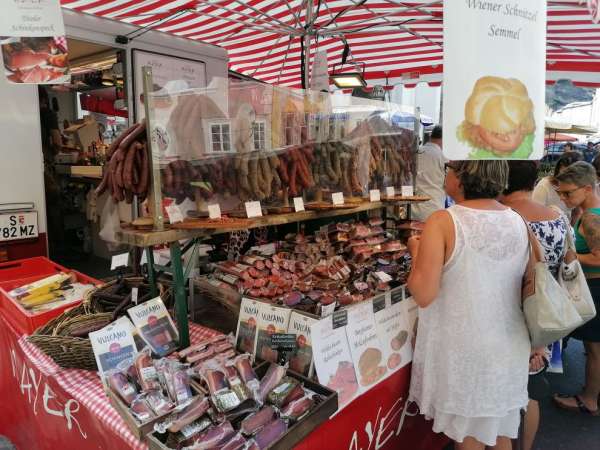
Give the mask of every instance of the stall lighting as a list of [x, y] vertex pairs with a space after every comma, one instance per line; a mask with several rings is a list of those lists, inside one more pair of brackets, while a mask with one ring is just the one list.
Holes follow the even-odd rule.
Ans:
[[331, 75], [331, 79], [336, 86], [343, 89], [347, 88], [366, 87], [367, 84], [362, 74], [358, 73], [339, 73]]
[[114, 82], [112, 78], [103, 78], [102, 81], [102, 85], [105, 86], [110, 86], [108, 87], [114, 86], [115, 83]]

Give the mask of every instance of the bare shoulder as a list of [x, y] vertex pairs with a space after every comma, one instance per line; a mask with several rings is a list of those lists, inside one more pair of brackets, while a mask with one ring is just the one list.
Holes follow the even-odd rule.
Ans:
[[588, 211], [583, 214], [581, 221], [581, 227], [587, 244], [590, 249], [595, 250], [600, 250], [600, 215], [595, 214]]

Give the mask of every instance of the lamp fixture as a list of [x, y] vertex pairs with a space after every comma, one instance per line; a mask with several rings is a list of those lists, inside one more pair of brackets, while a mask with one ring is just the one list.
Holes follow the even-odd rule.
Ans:
[[[364, 76], [366, 64], [362, 63], [354, 63], [357, 70], [354, 72], [344, 72], [336, 71], [336, 65], [334, 65], [333, 72], [330, 78], [337, 88], [343, 89], [363, 87], [367, 86]], [[358, 64], [362, 64], [362, 74], [358, 69]], [[343, 68], [343, 62], [342, 65]]]

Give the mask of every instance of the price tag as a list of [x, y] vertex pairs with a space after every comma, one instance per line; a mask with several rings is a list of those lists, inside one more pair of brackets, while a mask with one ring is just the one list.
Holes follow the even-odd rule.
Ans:
[[414, 196], [414, 190], [413, 186], [409, 185], [405, 185], [401, 187], [402, 191], [402, 197], [410, 197]]
[[260, 201], [252, 201], [250, 202], [246, 202], [245, 205], [247, 216], [249, 218], [262, 217], [262, 210], [261, 206]]
[[305, 211], [305, 209], [303, 199], [302, 197], [295, 197], [293, 200], [294, 204], [295, 212], [300, 212]]
[[379, 202], [381, 199], [381, 194], [379, 189], [374, 189], [376, 190], [370, 190], [369, 194], [371, 203], [372, 202]]
[[389, 197], [395, 197], [395, 187], [391, 186], [387, 187], [386, 188], [386, 196]]
[[293, 351], [297, 349], [297, 344], [296, 335], [294, 334], [275, 333], [271, 335], [271, 348], [276, 350], [283, 351]]
[[386, 283], [392, 281], [393, 278], [388, 274], [382, 271], [379, 271], [374, 273], [374, 275], [382, 282]]
[[405, 299], [404, 298], [404, 289], [401, 287], [397, 288], [396, 288], [391, 291], [391, 303], [392, 305], [400, 302]]
[[148, 261], [147, 252], [145, 249], [142, 253], [140, 260], [140, 265], [148, 264]]
[[348, 323], [348, 311], [346, 310], [338, 310], [340, 311], [335, 311], [332, 315], [332, 325], [333, 329], [335, 329], [346, 326]]
[[333, 303], [326, 305], [322, 305], [321, 308], [321, 317], [325, 318], [326, 317], [331, 316], [334, 312], [336, 305], [335, 301]]
[[166, 211], [170, 222], [172, 224], [179, 222], [183, 222], [184, 218], [182, 213], [179, 207], [175, 204], [171, 204], [166, 207]]
[[211, 204], [213, 205], [208, 205], [208, 211], [210, 220], [211, 219], [220, 219], [221, 217], [221, 212], [220, 205], [218, 204]]
[[137, 287], [133, 287], [131, 293], [132, 296], [131, 299], [132, 302], [137, 305], [138, 299], [138, 289]]
[[344, 196], [342, 192], [337, 192], [332, 194], [332, 201], [334, 205], [343, 205], [344, 203]]
[[372, 302], [373, 306], [373, 313], [376, 313], [386, 308], [386, 300], [385, 295], [381, 295], [379, 296], [374, 298]]
[[114, 270], [120, 267], [127, 267], [129, 264], [129, 253], [122, 253], [124, 254], [113, 255], [111, 259], [111, 270]]

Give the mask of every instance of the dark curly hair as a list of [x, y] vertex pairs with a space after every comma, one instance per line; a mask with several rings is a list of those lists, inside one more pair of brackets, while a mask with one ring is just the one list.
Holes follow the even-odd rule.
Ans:
[[503, 160], [474, 160], [472, 161], [464, 161], [452, 163], [451, 166], [455, 171], [461, 183], [465, 200], [486, 199], [496, 199], [507, 187], [509, 169], [507, 161]]
[[578, 152], [571, 151], [563, 154], [558, 160], [555, 166], [554, 173], [554, 177], [556, 178], [562, 169], [567, 167], [571, 165], [576, 162], [583, 160], [583, 156]]

